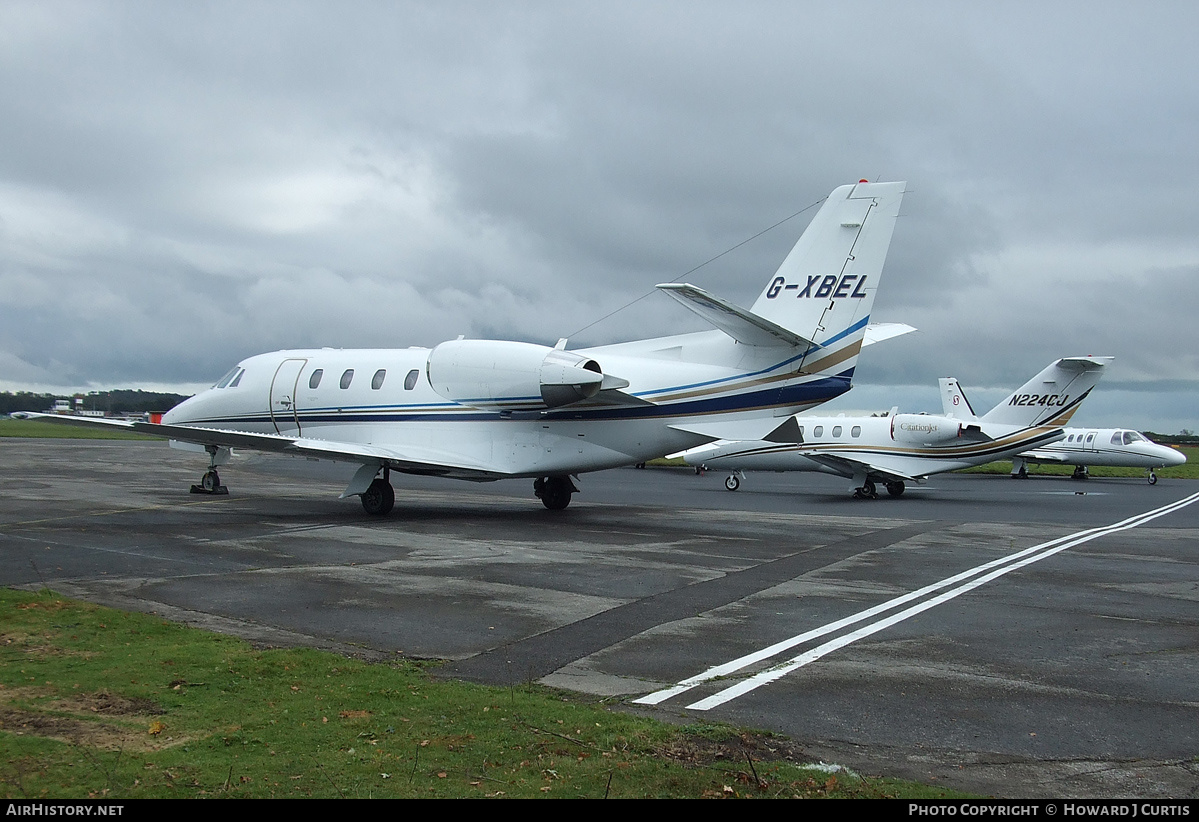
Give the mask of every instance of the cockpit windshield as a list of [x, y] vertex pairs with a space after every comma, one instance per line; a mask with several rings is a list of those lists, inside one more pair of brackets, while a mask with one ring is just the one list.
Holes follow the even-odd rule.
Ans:
[[235, 366], [235, 367], [222, 377], [213, 387], [216, 388], [225, 388], [234, 377], [239, 372], [240, 368]]

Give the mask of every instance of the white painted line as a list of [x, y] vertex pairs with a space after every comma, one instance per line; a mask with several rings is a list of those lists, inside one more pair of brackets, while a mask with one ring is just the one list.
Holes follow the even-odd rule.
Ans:
[[672, 686], [633, 701], [637, 704], [657, 704], [687, 691], [704, 682], [727, 675], [777, 655], [796, 646], [889, 611], [942, 589], [975, 578], [966, 584], [832, 641], [687, 707], [699, 710], [708, 710], [769, 682], [857, 640], [870, 635], [976, 588], [1007, 573], [1104, 535], [1134, 527], [1198, 501], [1198, 493], [1181, 500], [1108, 526], [1089, 529], [1036, 545], [1013, 554], [981, 565], [842, 619], [775, 644], [761, 650], [709, 669]]

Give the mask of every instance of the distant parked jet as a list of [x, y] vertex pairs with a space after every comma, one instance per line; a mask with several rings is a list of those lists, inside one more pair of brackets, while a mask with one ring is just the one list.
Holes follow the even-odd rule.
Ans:
[[[1065, 428], [1063, 439], [1018, 454], [1012, 458], [1012, 477], [1022, 479], [1028, 478], [1027, 465], [1044, 463], [1074, 465], [1073, 479], [1085, 479], [1089, 477], [1088, 466], [1100, 466], [1141, 467], [1147, 469], [1148, 484], [1157, 484], [1157, 475], [1153, 469], [1184, 464], [1187, 458], [1176, 449], [1155, 443], [1136, 431], [1124, 429], [1101, 429]], [[941, 382], [944, 413], [968, 419], [974, 418], [960, 386], [954, 378], [943, 378]]]
[[895, 413], [870, 417], [833, 416], [798, 416], [774, 433], [786, 441], [720, 442], [691, 449], [681, 455], [689, 465], [726, 468], [732, 471], [725, 484], [729, 490], [737, 490], [745, 470], [825, 472], [852, 478], [855, 498], [876, 498], [876, 483], [882, 482], [891, 496], [901, 496], [908, 482], [923, 482], [928, 476], [982, 464], [1055, 442], [1063, 436], [1063, 425], [1098, 381], [1111, 357], [1074, 357], [1057, 360], [981, 418], [975, 417], [962, 393], [947, 402], [945, 416]]

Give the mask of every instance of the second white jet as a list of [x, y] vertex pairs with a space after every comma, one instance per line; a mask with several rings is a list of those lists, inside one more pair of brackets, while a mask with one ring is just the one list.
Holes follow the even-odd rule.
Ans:
[[[725, 484], [729, 490], [737, 490], [746, 470], [827, 472], [852, 479], [854, 495], [859, 498], [876, 498], [876, 483], [883, 483], [891, 496], [903, 495], [907, 482], [922, 482], [931, 475], [978, 465], [1036, 449], [1062, 439], [1064, 426], [1103, 374], [1112, 357], [1072, 357], [1057, 360], [980, 418], [966, 408], [954, 415], [898, 414], [895, 409], [883, 416], [796, 416], [790, 420], [794, 430], [784, 432], [790, 441], [719, 442], [682, 453], [686, 464], [731, 470]], [[956, 388], [956, 381], [942, 381], [943, 391], [949, 382]]]
[[[1074, 465], [1073, 479], [1088, 479], [1090, 466], [1138, 467], [1146, 469], [1148, 484], [1156, 484], [1157, 476], [1154, 469], [1185, 464], [1186, 456], [1172, 447], [1155, 443], [1137, 431], [1126, 429], [1064, 428], [1062, 439], [1012, 456], [1012, 478], [1028, 479], [1027, 464]], [[975, 419], [969, 403], [956, 379], [944, 377], [941, 381], [943, 412], [948, 415], [971, 420]]]

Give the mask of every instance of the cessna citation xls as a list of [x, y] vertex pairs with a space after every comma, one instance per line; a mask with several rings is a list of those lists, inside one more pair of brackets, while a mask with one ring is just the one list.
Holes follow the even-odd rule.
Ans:
[[[861, 182], [834, 190], [749, 311], [686, 283], [659, 285], [659, 289], [708, 321], [716, 330], [572, 351], [522, 342], [457, 339], [426, 348], [375, 350], [288, 350], [246, 358], [213, 387], [174, 407], [159, 424], [74, 419], [70, 422], [117, 425], [203, 448], [210, 456], [209, 466], [195, 492], [224, 493], [216, 468], [228, 461], [231, 448], [245, 448], [359, 464], [342, 497], [359, 495], [366, 512], [382, 516], [394, 507], [391, 471], [482, 481], [519, 477], [534, 478], [534, 492], [548, 509], [564, 509], [577, 489], [571, 475], [635, 463], [718, 439], [757, 439], [786, 434], [791, 415], [849, 390], [906, 184]], [[876, 333], [879, 339], [912, 329], [905, 327]]]
[[[1073, 479], [1088, 479], [1088, 466], [1138, 467], [1147, 469], [1147, 481], [1152, 485], [1157, 483], [1156, 468], [1181, 465], [1186, 462], [1186, 457], [1176, 449], [1153, 442], [1138, 432], [1125, 429], [1104, 429], [1064, 428], [1060, 439], [1019, 453], [1012, 457], [1012, 478], [1028, 479], [1027, 464], [1044, 464], [1074, 465]], [[954, 379], [941, 379], [944, 412], [966, 419], [973, 419], [973, 413], [959, 384]]]
[[[955, 411], [959, 404], [968, 409], [964, 398], [945, 400], [946, 415], [897, 414], [895, 409], [885, 416], [860, 417], [797, 416], [787, 442], [735, 442], [700, 446], [681, 455], [689, 465], [730, 469], [725, 487], [736, 491], [745, 470], [826, 472], [852, 478], [854, 495], [859, 498], [876, 498], [876, 482], [882, 482], [891, 496], [900, 496], [910, 481], [922, 482], [930, 475], [986, 463], [1062, 439], [1063, 426], [1098, 381], [1111, 357], [1079, 357], [1058, 359], [981, 418]], [[948, 381], [941, 380], [944, 397]]]

